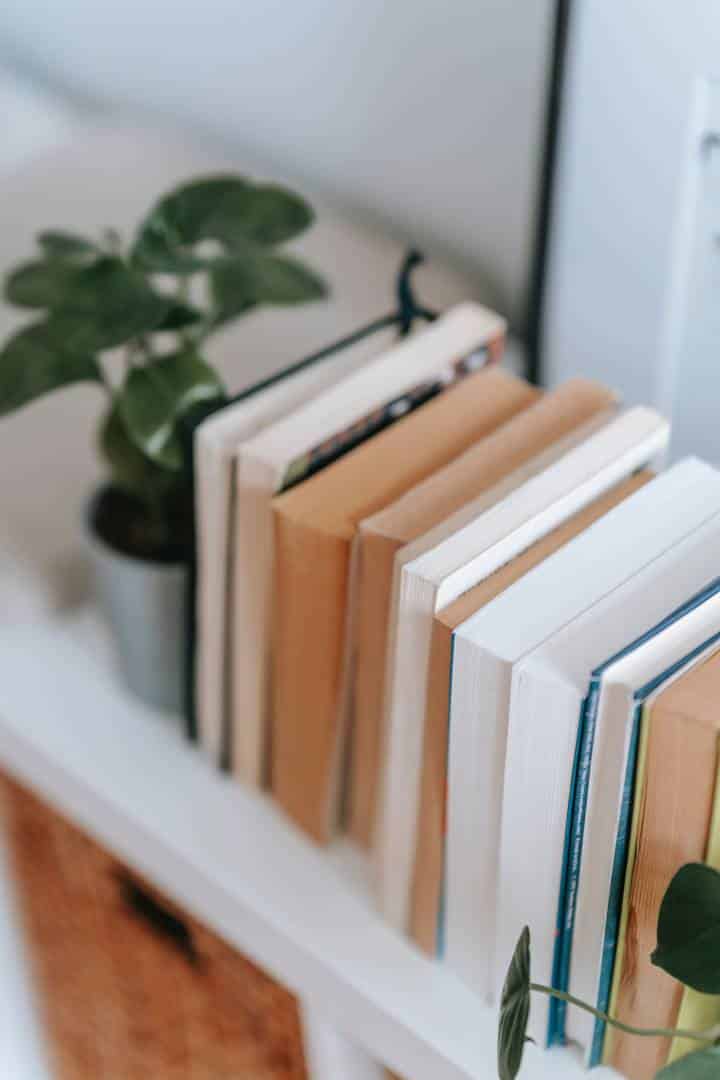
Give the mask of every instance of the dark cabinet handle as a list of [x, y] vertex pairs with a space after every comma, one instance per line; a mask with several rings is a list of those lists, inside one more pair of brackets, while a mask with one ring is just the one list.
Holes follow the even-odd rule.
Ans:
[[161, 903], [155, 896], [145, 889], [128, 873], [119, 870], [117, 876], [124, 904], [137, 917], [141, 919], [155, 934], [174, 946], [193, 965], [199, 964], [199, 956], [194, 942], [192, 933], [186, 922], [175, 913]]

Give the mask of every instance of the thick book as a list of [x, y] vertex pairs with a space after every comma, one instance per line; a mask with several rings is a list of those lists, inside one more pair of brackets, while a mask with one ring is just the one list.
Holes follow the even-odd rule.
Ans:
[[252, 786], [261, 786], [266, 778], [270, 666], [270, 630], [274, 588], [273, 497], [287, 486], [298, 483], [323, 463], [352, 448], [364, 435], [389, 422], [403, 409], [497, 355], [504, 339], [505, 323], [500, 317], [479, 305], [466, 303], [452, 309], [427, 328], [406, 339], [314, 399], [245, 442], [236, 454], [234, 498], [235, 539], [231, 556], [232, 594], [230, 618], [230, 687], [232, 772]]
[[[270, 786], [274, 797], [293, 820], [318, 842], [328, 841], [336, 824], [340, 769], [347, 716], [346, 629], [351, 612], [350, 567], [352, 541], [359, 522], [464, 451], [488, 426], [487, 398], [499, 385], [494, 372], [481, 371], [468, 377], [296, 487], [272, 500], [275, 525], [275, 590], [272, 633], [271, 734]], [[500, 381], [519, 409], [528, 400], [523, 383], [505, 375]]]
[[[686, 863], [705, 860], [711, 830], [718, 763], [718, 738], [720, 731], [717, 703], [720, 690], [720, 655], [716, 649], [681, 671], [669, 684], [655, 691], [643, 705], [641, 724], [641, 744], [635, 778], [633, 819], [625, 877], [620, 933], [614, 969], [610, 1014], [631, 1025], [672, 1027], [676, 1025], [684, 988], [650, 963], [650, 955], [656, 944], [658, 917], [662, 898], [675, 873]], [[609, 1028], [605, 1034], [603, 1059], [626, 1075], [651, 1080], [667, 1060], [669, 1040], [636, 1039]]]
[[383, 727], [385, 683], [394, 563], [399, 550], [422, 536], [510, 474], [593, 419], [605, 420], [615, 405], [615, 397], [608, 389], [588, 380], [574, 379], [540, 399], [539, 392], [526, 385], [523, 409], [510, 419], [505, 401], [509, 393], [505, 376], [504, 392], [493, 387], [486, 404], [495, 429], [449, 465], [440, 470], [385, 509], [362, 522], [356, 536], [356, 601], [357, 617], [352, 645], [354, 649], [353, 718], [348, 801], [348, 831], [354, 840], [369, 848], [374, 835], [380, 768], [385, 735]]
[[445, 854], [445, 830], [447, 783], [447, 761], [453, 634], [464, 622], [550, 556], [647, 483], [653, 477], [651, 472], [642, 470], [622, 482], [550, 533], [435, 616], [429, 656], [427, 696], [424, 727], [420, 801], [414, 844], [410, 929], [414, 940], [432, 956], [439, 952]]
[[407, 928], [412, 859], [412, 839], [418, 812], [426, 681], [422, 674], [427, 670], [433, 615], [635, 470], [648, 462], [665, 445], [668, 425], [652, 410], [634, 409], [613, 420], [435, 546], [410, 562], [404, 561], [402, 549], [397, 558], [400, 569], [394, 589], [397, 598], [388, 669], [387, 728], [388, 736], [377, 850], [381, 904], [384, 914], [399, 930]]
[[[534, 969], [538, 980], [548, 983], [553, 979], [566, 892], [573, 887], [567, 876], [571, 853], [582, 840], [582, 825], [571, 835], [577, 787], [587, 784], [587, 762], [593, 746], [582, 743], [585, 732], [583, 704], [593, 669], [605, 658], [662, 621], [712, 580], [720, 526], [720, 520], [711, 477], [704, 503], [704, 524], [686, 512], [700, 489], [687, 489], [687, 496], [668, 509], [674, 522], [696, 520], [694, 529], [623, 582], [601, 600], [547, 639], [515, 668], [512, 679], [503, 806], [498, 908], [498, 945], [500, 958], [512, 952], [519, 917], [530, 926], [533, 942]], [[540, 1001], [530, 1020], [530, 1034], [544, 1044], [551, 1033], [549, 1002]], [[528, 908], [521, 896], [531, 888], [534, 903]], [[654, 529], [665, 531], [660, 515], [653, 522]], [[577, 968], [570, 968], [570, 986], [574, 988]], [[496, 973], [499, 985], [502, 963]], [[612, 563], [620, 561], [613, 551]]]
[[227, 681], [229, 670], [229, 627], [231, 584], [230, 568], [235, 539], [233, 504], [235, 457], [243, 442], [341, 380], [392, 344], [392, 332], [388, 330], [341, 352], [329, 362], [319, 363], [282, 378], [263, 389], [248, 394], [220, 409], [202, 422], [195, 431], [194, 462], [196, 532], [196, 615], [195, 706], [199, 744], [217, 764], [227, 758], [230, 720]]
[[[505, 939], [497, 946], [498, 928], [496, 907], [503, 798], [511, 761], [506, 762], [512, 668], [550, 636], [593, 605], [716, 513], [720, 496], [720, 478], [711, 467], [692, 460], [675, 466], [642, 488], [468, 619], [454, 634], [451, 682], [451, 718], [448, 752], [448, 808], [444, 919], [445, 959], [459, 975], [486, 997], [494, 989], [494, 969], [503, 970], [514, 946], [518, 930], [527, 920], [527, 905], [521, 895], [514, 898], [514, 921], [507, 919], [508, 935], [516, 934], [509, 951]], [[518, 744], [521, 765], [530, 770]]]

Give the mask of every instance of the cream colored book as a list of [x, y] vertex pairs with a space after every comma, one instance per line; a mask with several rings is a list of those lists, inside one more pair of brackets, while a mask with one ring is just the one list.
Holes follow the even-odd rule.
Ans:
[[[517, 917], [523, 890], [531, 886], [536, 901], [526, 920], [534, 939], [535, 968], [541, 981], [552, 974], [558, 953], [552, 918], [560, 905], [564, 931], [572, 934], [572, 949], [565, 952], [565, 969], [560, 968], [561, 989], [606, 1008], [608, 962], [613, 956], [618, 894], [613, 868], [624, 855], [627, 784], [631, 776], [636, 704], [642, 690], [710, 642], [720, 620], [720, 596], [706, 588], [715, 576], [717, 517], [705, 524], [548, 638], [516, 667], [512, 679], [502, 819], [496, 988], [500, 985], [501, 958], [507, 955], [511, 920]], [[567, 1013], [568, 1031], [597, 1058], [597, 1036], [574, 1011]], [[545, 1039], [550, 1018], [546, 1003], [541, 1002], [530, 1022], [530, 1035]], [[571, 789], [573, 793], [570, 856], [564, 870], [564, 851]], [[578, 733], [582, 736], [576, 786], [573, 781]], [[551, 1035], [562, 1030], [562, 1015], [553, 1013]], [[675, 521], [686, 509], [679, 501], [670, 509]], [[706, 498], [703, 511], [712, 509], [712, 497]], [[581, 704], [589, 698], [590, 703], [581, 716]]]
[[328, 448], [328, 441], [347, 434], [347, 428], [372, 424], [377, 413], [392, 405], [400, 396], [451, 378], [501, 346], [505, 330], [505, 320], [479, 305], [464, 302], [409, 339], [398, 344], [310, 402], [242, 444], [235, 457], [235, 538], [232, 554], [232, 582], [230, 687], [232, 726], [232, 770], [239, 778], [256, 787], [264, 781], [269, 713], [270, 637], [274, 568], [272, 499], [287, 483], [296, 481]]
[[[368, 848], [371, 844], [375, 826], [381, 751], [384, 742], [383, 715], [394, 564], [398, 551], [451, 519], [454, 514], [514, 472], [518, 484], [523, 479], [515, 471], [527, 465], [526, 478], [551, 462], [547, 458], [540, 460], [538, 455], [556, 446], [559, 454], [568, 449], [567, 436], [587, 437], [590, 424], [606, 422], [616, 406], [616, 398], [610, 390], [589, 380], [573, 379], [534, 403], [531, 407], [503, 424], [443, 469], [438, 471], [390, 506], [362, 522], [356, 538], [356, 618], [351, 645], [354, 661], [352, 748], [350, 762], [348, 831], [355, 841]], [[476, 507], [468, 512], [475, 517]]]
[[346, 629], [351, 608], [350, 571], [352, 542], [360, 520], [460, 454], [502, 418], [522, 410], [537, 394], [526, 383], [500, 371], [481, 371], [419, 408], [306, 481], [272, 501], [275, 521], [275, 591], [272, 655], [271, 791], [288, 815], [316, 841], [329, 840], [336, 822], [339, 772], [346, 729]]
[[433, 957], [438, 951], [438, 935], [442, 901], [445, 854], [447, 768], [453, 634], [463, 623], [535, 568], [652, 479], [652, 472], [642, 470], [616, 486], [441, 611], [434, 618], [429, 660], [422, 761], [420, 803], [415, 839], [410, 926], [412, 938]]
[[235, 520], [233, 509], [235, 458], [243, 442], [343, 379], [391, 345], [392, 333], [387, 331], [370, 342], [364, 341], [330, 359], [281, 379], [264, 390], [249, 393], [247, 397], [214, 413], [198, 427], [195, 436], [195, 474], [197, 541], [197, 571], [196, 592], [197, 632], [195, 686], [199, 744], [218, 765], [225, 756], [229, 733], [229, 705], [227, 689], [227, 674], [229, 666], [229, 641], [230, 557], [234, 547]]
[[[408, 563], [402, 549], [398, 556], [397, 615], [390, 645], [386, 725], [388, 734], [377, 854], [383, 912], [393, 925], [403, 930], [408, 924], [414, 833], [418, 814], [423, 723], [426, 703], [426, 679], [433, 615], [657, 455], [667, 445], [668, 425], [653, 409], [636, 408], [621, 414], [461, 528]], [[498, 807], [485, 804], [498, 785], [478, 776], [491, 762], [476, 748], [467, 754], [464, 774], [457, 779], [474, 821], [483, 822], [482, 837], [472, 869], [473, 880], [490, 874], [495, 855]]]
[[[467, 619], [454, 631], [449, 728], [447, 823], [443, 917], [445, 961], [483, 996], [492, 993], [494, 968], [507, 970], [508, 938], [497, 941], [506, 924], [509, 938], [517, 939], [518, 910], [525, 924], [534, 909], [523, 905], [523, 896], [543, 897], [552, 867], [534, 863], [529, 883], [497, 904], [498, 868], [506, 858], [534, 860], [535, 852], [519, 830], [514, 849], [499, 835], [510, 835], [512, 807], [523, 809], [522, 792], [532, 798], [535, 772], [558, 757], [557, 744], [545, 738], [555, 717], [545, 710], [539, 729], [525, 728], [521, 737], [515, 739], [509, 726], [515, 673], [525, 657], [584, 612], [589, 611], [650, 566], [661, 562], [679, 544], [689, 542], [719, 511], [720, 477], [710, 466], [691, 460], [678, 464], [637, 491]], [[555, 924], [557, 893], [550, 903], [547, 928], [541, 920], [538, 941]], [[539, 750], [525, 750], [531, 737], [538, 736]], [[516, 795], [506, 806], [505, 789], [511, 784]]]

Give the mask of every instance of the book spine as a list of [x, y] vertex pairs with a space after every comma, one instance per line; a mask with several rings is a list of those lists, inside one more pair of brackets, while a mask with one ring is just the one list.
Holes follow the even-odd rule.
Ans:
[[[447, 881], [447, 803], [448, 799], [447, 768], [446, 770], [443, 806], [443, 865], [438, 910], [436, 946], [436, 956], [441, 962], [445, 955], [446, 937]], [[448, 717], [447, 728], [446, 760], [449, 764], [452, 715], [452, 700], [453, 670], [455, 659], [455, 635], [454, 632], [451, 636], [451, 643], [448, 688], [447, 717]]]
[[[588, 793], [600, 688], [600, 680], [593, 676], [588, 693], [580, 712], [572, 781], [569, 795], [563, 865], [558, 901], [557, 930], [553, 962], [552, 984], [556, 989], [567, 990], [568, 986], [576, 903], [581, 863]], [[554, 998], [550, 1002], [547, 1046], [559, 1045], [565, 1042], [566, 1003]]]
[[[614, 960], [616, 953], [622, 909], [628, 853], [635, 794], [635, 786], [642, 717], [642, 703], [637, 702], [634, 710], [631, 736], [626, 767], [613, 861], [598, 986], [597, 1009], [606, 1013], [609, 1005], [612, 984]], [[596, 1020], [588, 1061], [590, 1067], [600, 1064], [602, 1060], [606, 1023]]]

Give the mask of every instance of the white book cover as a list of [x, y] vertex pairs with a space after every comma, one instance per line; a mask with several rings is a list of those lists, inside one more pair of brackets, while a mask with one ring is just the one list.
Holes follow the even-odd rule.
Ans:
[[[680, 463], [629, 497], [456, 629], [453, 637], [448, 759], [448, 792], [444, 921], [445, 958], [455, 971], [483, 996], [491, 996], [495, 988], [498, 868], [512, 672], [518, 663], [551, 636], [720, 511], [720, 476], [710, 466], [693, 459]], [[503, 941], [497, 950], [499, 969], [503, 968], [507, 946]]]
[[398, 397], [429, 380], [449, 380], [455, 370], [472, 359], [474, 354], [505, 333], [505, 321], [484, 307], [470, 302], [457, 306], [411, 338], [400, 342], [357, 372], [243, 444], [236, 454], [235, 507], [235, 540], [232, 556], [231, 664], [232, 772], [255, 787], [262, 783], [270, 681], [270, 639], [274, 562], [271, 500], [304, 456]]
[[434, 614], [511, 559], [665, 448], [668, 437], [668, 424], [653, 410], [638, 407], [618, 416], [545, 469], [510, 492], [495, 505], [415, 559], [407, 562], [404, 548], [396, 556], [397, 601], [389, 645], [386, 720], [387, 744], [376, 850], [381, 907], [387, 919], [400, 930], [407, 927], [419, 793], [427, 667]]
[[[548, 983], [552, 980], [557, 918], [564, 864], [565, 834], [583, 702], [593, 668], [653, 626], [707, 585], [715, 577], [720, 536], [720, 508], [709, 491], [705, 500], [706, 522], [654, 559], [583, 614], [551, 636], [515, 667], [512, 679], [503, 804], [498, 902], [496, 988], [501, 985], [504, 969], [522, 927], [529, 924], [533, 943], [533, 965], [536, 981]], [[544, 998], [535, 1002], [529, 1033], [543, 1044], [548, 1037], [549, 1003]], [[667, 509], [676, 518], [684, 515], [684, 499]], [[656, 518], [652, 523], [656, 528], [662, 523]]]
[[251, 389], [246, 397], [219, 410], [199, 425], [195, 435], [195, 475], [197, 542], [196, 614], [198, 626], [195, 666], [195, 693], [199, 743], [216, 763], [221, 764], [229, 723], [229, 705], [226, 684], [229, 648], [228, 634], [230, 578], [230, 559], [234, 544], [233, 490], [235, 457], [242, 443], [350, 374], [392, 344], [392, 331], [385, 331], [341, 353], [288, 376], [257, 392]]

